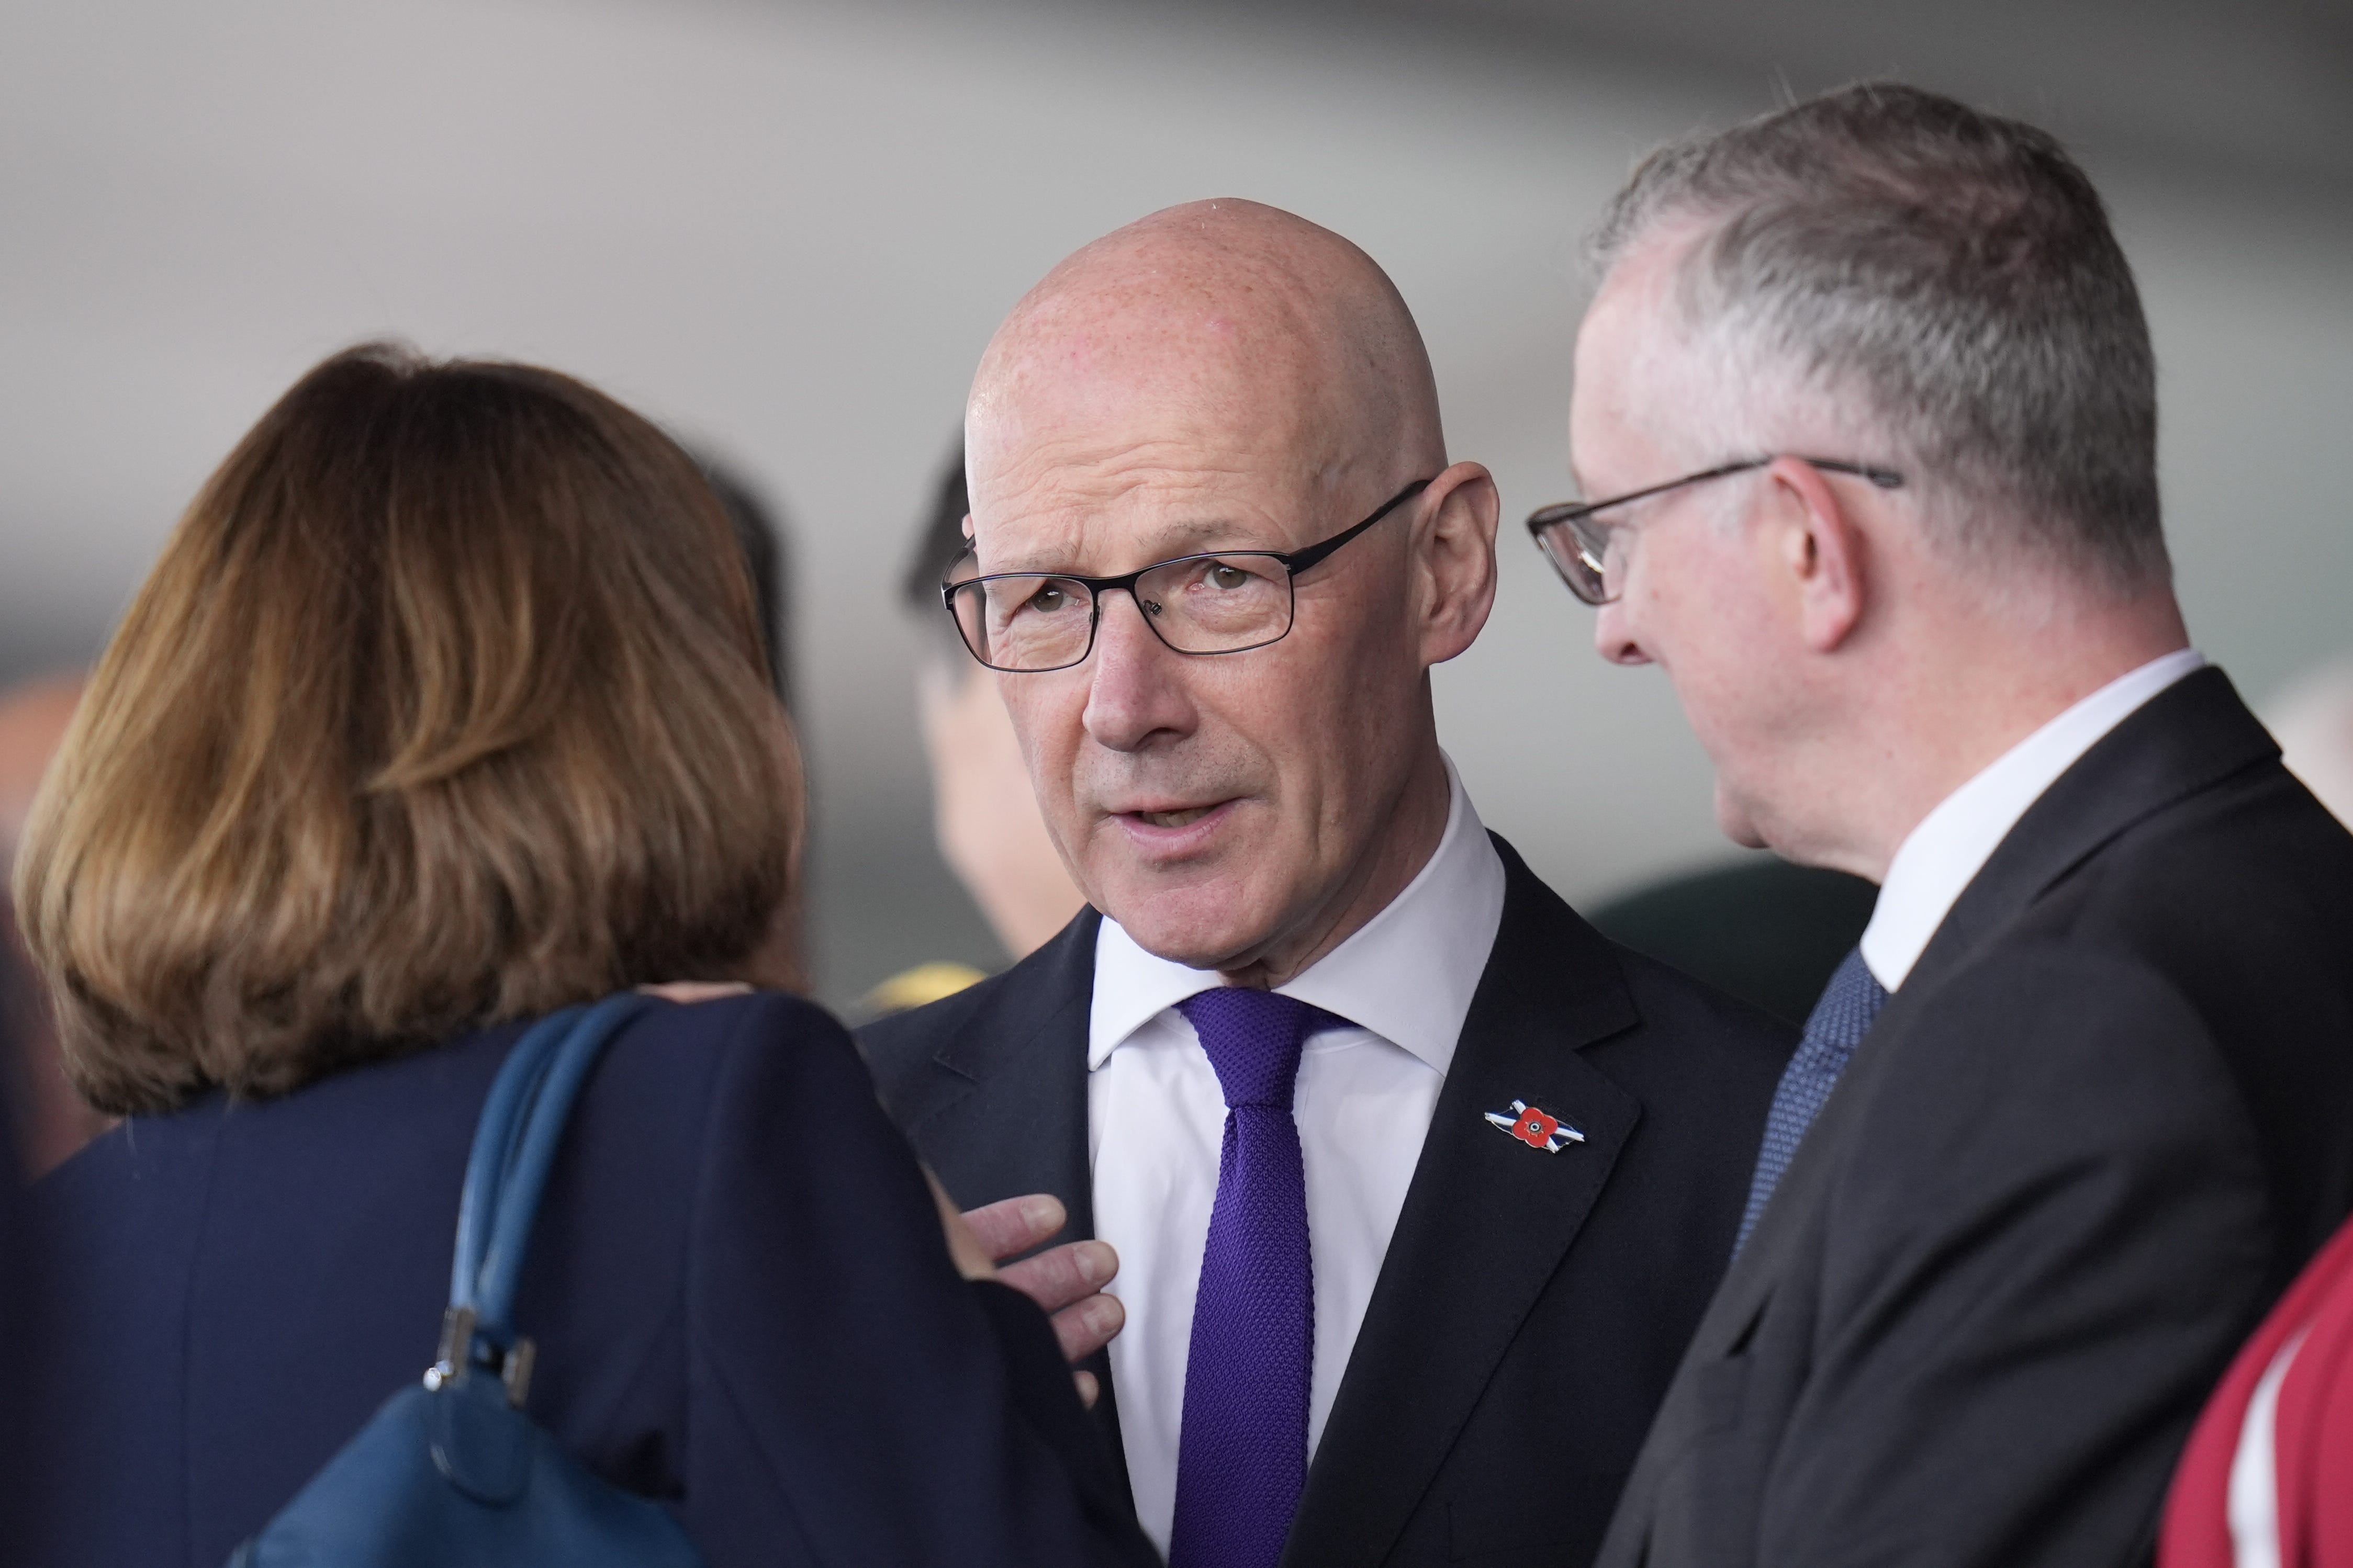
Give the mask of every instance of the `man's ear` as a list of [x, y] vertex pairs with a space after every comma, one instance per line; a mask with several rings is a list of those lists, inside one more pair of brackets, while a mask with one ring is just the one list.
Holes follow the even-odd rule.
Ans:
[[1501, 500], [1491, 475], [1482, 464], [1457, 462], [1440, 474], [1413, 502], [1423, 522], [1416, 534], [1417, 617], [1424, 668], [1451, 659], [1467, 649], [1482, 630], [1492, 609], [1496, 588], [1496, 541]]
[[1867, 585], [1868, 542], [1837, 490], [1818, 468], [1795, 458], [1779, 458], [1766, 470], [1774, 489], [1768, 510], [1767, 549], [1786, 602], [1794, 607], [1800, 640], [1814, 652], [1831, 652], [1843, 644], [1862, 619]]

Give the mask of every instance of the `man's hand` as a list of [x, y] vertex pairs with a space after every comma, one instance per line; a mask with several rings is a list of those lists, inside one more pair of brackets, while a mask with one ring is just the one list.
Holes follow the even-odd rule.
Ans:
[[[1118, 1271], [1117, 1255], [1110, 1246], [1095, 1239], [1068, 1243], [997, 1269], [997, 1279], [1027, 1294], [1049, 1314], [1066, 1358], [1076, 1364], [1104, 1347], [1124, 1327], [1124, 1312], [1120, 1300], [1101, 1291]], [[1063, 1205], [1049, 1194], [1033, 1194], [1000, 1201], [958, 1216], [990, 1260], [1000, 1260], [1034, 1247], [1061, 1231], [1068, 1220]], [[1082, 1371], [1073, 1373], [1082, 1402], [1092, 1408], [1101, 1392], [1093, 1375]]]

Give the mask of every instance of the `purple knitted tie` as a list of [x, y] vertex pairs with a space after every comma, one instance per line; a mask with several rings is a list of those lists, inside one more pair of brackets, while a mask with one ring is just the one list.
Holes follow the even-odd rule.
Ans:
[[1273, 1568], [1304, 1485], [1314, 1335], [1312, 1268], [1301, 1143], [1292, 1110], [1303, 1043], [1312, 1033], [1344, 1022], [1298, 1000], [1264, 991], [1222, 987], [1197, 994], [1177, 1005], [1193, 1025], [1220, 1081], [1227, 1105], [1217, 1191], [1207, 1240], [1189, 1343], [1169, 1560], [1172, 1568]]

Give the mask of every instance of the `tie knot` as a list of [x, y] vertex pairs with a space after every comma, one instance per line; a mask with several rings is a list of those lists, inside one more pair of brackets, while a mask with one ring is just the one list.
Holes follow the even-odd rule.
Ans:
[[1178, 1009], [1191, 1022], [1219, 1077], [1228, 1107], [1267, 1106], [1290, 1110], [1303, 1041], [1317, 1030], [1340, 1025], [1344, 1022], [1311, 1005], [1275, 993], [1238, 987], [1220, 987], [1195, 994], [1177, 1004]]

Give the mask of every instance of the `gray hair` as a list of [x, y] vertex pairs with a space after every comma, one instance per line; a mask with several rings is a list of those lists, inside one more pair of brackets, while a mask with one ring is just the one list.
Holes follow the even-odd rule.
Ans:
[[1648, 156], [1615, 198], [1591, 244], [1601, 274], [1662, 222], [1694, 222], [1699, 229], [1675, 282], [1689, 323], [1729, 328], [1751, 347], [1835, 396], [1859, 399], [1928, 487], [1962, 501], [1932, 527], [1964, 555], [1987, 563], [2028, 553], [2126, 596], [2169, 582], [2157, 483], [2155, 361], [2135, 279], [2092, 183], [2050, 134], [1907, 86], [1873, 82], [1822, 95], [1729, 130], [1673, 143]]

